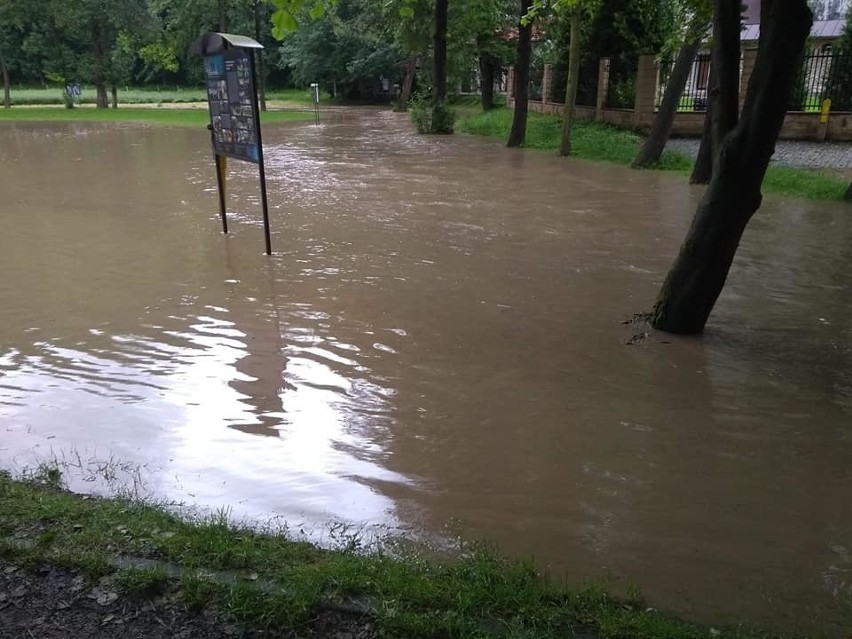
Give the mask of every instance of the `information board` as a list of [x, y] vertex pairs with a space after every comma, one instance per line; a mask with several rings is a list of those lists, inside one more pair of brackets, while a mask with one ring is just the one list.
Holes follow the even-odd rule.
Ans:
[[205, 69], [209, 109], [213, 133], [213, 145], [216, 154], [255, 163], [260, 163], [256, 98], [250, 53], [243, 49], [233, 48], [220, 53], [205, 57]]

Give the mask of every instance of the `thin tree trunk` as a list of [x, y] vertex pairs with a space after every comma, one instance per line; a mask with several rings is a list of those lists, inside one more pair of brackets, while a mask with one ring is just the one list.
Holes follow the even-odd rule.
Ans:
[[4, 89], [4, 108], [8, 109], [11, 108], [10, 81], [10, 76], [7, 64], [1, 52], [0, 55], [0, 70], [2, 70]]
[[[512, 126], [507, 143], [507, 147], [518, 147], [524, 144], [528, 109], [531, 53], [532, 22], [525, 24], [520, 20], [518, 30], [518, 37], [517, 56], [514, 76], [515, 80], [514, 94], [515, 103]], [[521, 19], [527, 14], [530, 8], [532, 0], [520, 0]]]
[[435, 19], [433, 39], [434, 54], [433, 103], [434, 108], [446, 102], [447, 92], [447, 37], [448, 15], [448, 0], [436, 0], [435, 9]]
[[484, 112], [494, 107], [494, 88], [496, 64], [496, 59], [490, 54], [482, 54], [479, 59], [481, 87], [481, 105]]
[[117, 98], [118, 92], [117, 87], [114, 85], [111, 86], [112, 108], [117, 110], [118, 106], [118, 96]]
[[435, 7], [435, 17], [433, 43], [434, 53], [434, 68], [432, 106], [432, 112], [430, 132], [438, 134], [452, 133], [452, 121], [446, 104], [447, 94], [447, 38], [448, 16], [448, 0], [436, 0]]
[[[705, 114], [701, 139], [698, 154], [690, 178], [690, 184], [708, 184], [712, 176], [713, 166], [712, 129], [711, 123], [712, 119], [711, 112], [712, 106], [708, 104], [707, 111]], [[712, 86], [712, 66], [711, 69], [711, 76], [709, 84]]]
[[[761, 185], [783, 122], [795, 75], [811, 25], [811, 13], [805, 0], [764, 0], [764, 12], [757, 58], [739, 123], [725, 138], [715, 160], [712, 180], [699, 206], [687, 236], [659, 294], [651, 321], [655, 328], [674, 333], [687, 334], [701, 333], [723, 287], [742, 235], [748, 222], [761, 203]], [[718, 68], [721, 77], [733, 70]], [[730, 58], [722, 64], [732, 64]]]
[[[257, 70], [258, 78], [257, 77], [260, 107], [260, 111], [267, 112], [266, 90], [265, 69], [263, 50], [256, 51]], [[260, 41], [261, 37], [261, 29], [260, 10], [261, 0], [255, 0], [253, 7], [254, 19], [255, 40]]]
[[687, 42], [678, 54], [670, 76], [668, 79], [662, 100], [651, 129], [632, 165], [635, 168], [642, 168], [659, 161], [667, 143], [680, 100], [685, 88], [701, 43], [699, 38], [691, 42]]
[[418, 58], [418, 55], [413, 55], [408, 58], [406, 66], [406, 71], [399, 98], [397, 109], [400, 111], [404, 111], [407, 109], [411, 94], [415, 77]]
[[580, 36], [581, 18], [580, 7], [576, 4], [571, 13], [571, 20], [568, 71], [564, 107], [562, 120], [559, 156], [567, 156], [571, 154], [572, 146], [572, 129], [574, 121], [575, 106], [578, 87], [580, 60]]

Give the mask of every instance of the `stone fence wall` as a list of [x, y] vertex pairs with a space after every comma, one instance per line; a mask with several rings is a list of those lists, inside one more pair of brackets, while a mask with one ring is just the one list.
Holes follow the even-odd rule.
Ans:
[[[609, 58], [601, 59], [599, 64], [598, 87], [595, 107], [578, 105], [575, 109], [578, 120], [596, 121], [637, 130], [644, 133], [649, 130], [655, 117], [659, 83], [659, 69], [654, 55], [640, 56], [637, 72], [635, 101], [633, 109], [620, 109], [606, 108], [609, 83]], [[830, 112], [827, 125], [820, 123], [820, 114], [815, 112], [787, 112], [780, 137], [784, 139], [852, 141], [852, 112]], [[705, 113], [701, 112], [678, 112], [675, 117], [672, 130], [672, 136], [690, 137], [701, 135]], [[542, 86], [542, 101], [529, 101], [529, 111], [557, 115], [562, 114], [564, 104], [551, 102], [552, 65], [545, 65]], [[740, 96], [741, 107], [754, 66], [757, 51], [753, 49], [744, 49], [743, 56]], [[514, 90], [515, 78], [514, 69], [509, 67], [507, 105], [514, 108]]]

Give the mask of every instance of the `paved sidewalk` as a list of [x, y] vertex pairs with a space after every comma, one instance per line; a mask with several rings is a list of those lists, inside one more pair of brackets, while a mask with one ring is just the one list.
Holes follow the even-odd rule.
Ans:
[[[824, 143], [804, 141], [779, 140], [776, 146], [776, 151], [772, 158], [773, 164], [795, 167], [809, 168], [852, 169], [852, 143], [836, 142], [828, 142]], [[668, 141], [666, 149], [688, 154], [693, 157], [697, 155], [699, 144], [699, 139], [673, 138]]]

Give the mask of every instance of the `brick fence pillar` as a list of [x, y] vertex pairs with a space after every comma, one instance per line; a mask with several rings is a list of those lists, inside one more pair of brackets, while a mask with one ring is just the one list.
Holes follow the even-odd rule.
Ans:
[[552, 78], [552, 64], [545, 64], [543, 70], [542, 93], [542, 104], [545, 105], [550, 101]]
[[639, 59], [635, 93], [634, 112], [634, 126], [639, 126], [643, 124], [650, 124], [654, 114], [656, 105], [657, 81], [657, 67], [654, 55], [641, 55]]
[[608, 96], [610, 65], [610, 58], [601, 58], [599, 61], [598, 80], [595, 115], [595, 120], [600, 122], [603, 118], [603, 110], [605, 107]]
[[739, 107], [742, 110], [748, 85], [754, 68], [757, 57], [757, 49], [753, 48], [748, 48], [743, 50], [742, 59], [742, 68], [740, 80]]

